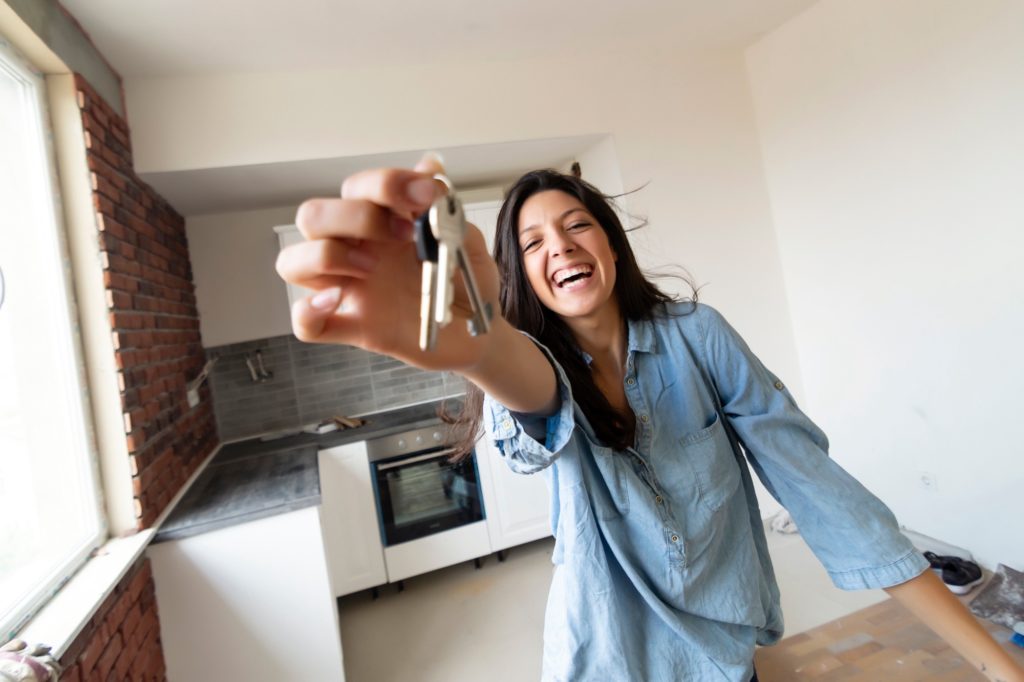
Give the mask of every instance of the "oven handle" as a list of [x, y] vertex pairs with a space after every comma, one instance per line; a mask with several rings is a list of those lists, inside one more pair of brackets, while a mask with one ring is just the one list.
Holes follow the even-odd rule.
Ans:
[[449, 448], [421, 455], [414, 456], [398, 461], [375, 465], [378, 471], [383, 471], [417, 462], [436, 458], [453, 454], [457, 452], [456, 448]]

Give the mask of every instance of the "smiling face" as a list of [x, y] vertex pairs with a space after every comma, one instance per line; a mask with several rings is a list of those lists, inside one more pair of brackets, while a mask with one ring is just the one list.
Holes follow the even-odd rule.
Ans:
[[605, 231], [577, 198], [558, 190], [546, 190], [530, 196], [522, 205], [518, 218], [518, 239], [524, 268], [530, 285], [542, 304], [566, 320], [592, 317], [615, 309], [614, 298], [617, 256], [611, 248]]

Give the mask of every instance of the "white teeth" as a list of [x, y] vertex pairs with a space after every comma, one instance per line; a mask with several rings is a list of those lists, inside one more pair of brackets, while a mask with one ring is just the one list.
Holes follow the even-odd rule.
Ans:
[[583, 274], [589, 274], [593, 272], [593, 267], [590, 265], [581, 265], [559, 270], [554, 274], [553, 278], [558, 286], [562, 286], [567, 279], [576, 275]]

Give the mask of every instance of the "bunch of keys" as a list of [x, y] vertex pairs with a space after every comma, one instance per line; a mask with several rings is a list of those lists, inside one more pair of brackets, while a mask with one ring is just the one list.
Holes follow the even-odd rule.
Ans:
[[422, 263], [422, 283], [419, 346], [422, 350], [432, 350], [436, 347], [438, 329], [449, 324], [452, 319], [451, 307], [454, 296], [454, 276], [457, 267], [461, 272], [472, 308], [472, 317], [467, 323], [470, 334], [474, 336], [489, 332], [492, 313], [491, 305], [482, 301], [462, 243], [467, 229], [462, 205], [449, 178], [441, 173], [433, 177], [447, 187], [447, 193], [434, 201], [430, 208], [415, 221], [415, 238], [418, 258]]

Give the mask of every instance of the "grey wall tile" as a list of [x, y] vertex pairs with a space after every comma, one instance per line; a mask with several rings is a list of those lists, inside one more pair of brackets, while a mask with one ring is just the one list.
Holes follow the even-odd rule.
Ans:
[[[464, 391], [462, 379], [449, 373], [422, 371], [390, 358], [347, 346], [305, 343], [289, 335], [216, 347], [207, 349], [208, 355], [219, 358], [209, 377], [215, 413], [222, 439], [232, 440], [279, 430], [297, 429], [335, 415], [357, 415], [386, 410], [460, 394]], [[244, 360], [258, 351], [262, 354], [265, 368], [272, 374], [271, 378], [254, 383]]]

